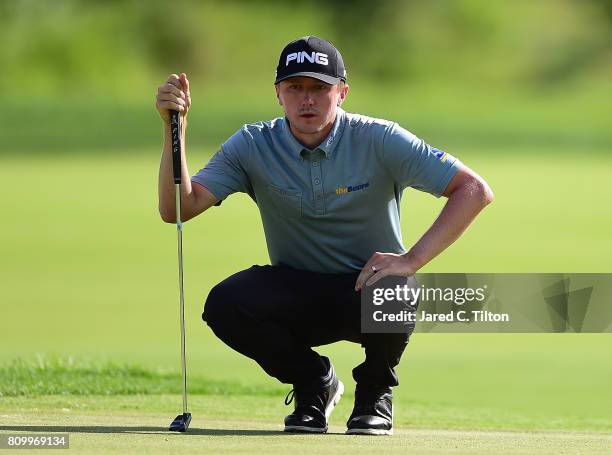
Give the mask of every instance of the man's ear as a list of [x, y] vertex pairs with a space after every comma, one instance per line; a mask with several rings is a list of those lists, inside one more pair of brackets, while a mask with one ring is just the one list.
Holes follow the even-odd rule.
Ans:
[[280, 93], [279, 87], [278, 83], [276, 86], [275, 84], [275, 89], [277, 100], [280, 106], [283, 106], [279, 93]]
[[344, 86], [341, 91], [340, 94], [340, 96], [337, 103], [338, 106], [341, 106], [345, 100], [349, 90], [349, 86], [348, 84], [344, 84]]

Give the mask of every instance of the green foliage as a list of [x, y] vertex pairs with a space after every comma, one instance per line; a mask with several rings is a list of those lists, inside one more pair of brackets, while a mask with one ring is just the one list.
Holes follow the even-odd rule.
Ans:
[[609, 3], [600, 1], [578, 2], [563, 0], [552, 2], [490, 2], [483, 0], [468, 0], [423, 2], [384, 0], [372, 5], [368, 0], [331, 2], [316, 0], [287, 4], [269, 1], [198, 2], [189, 0], [140, 2], [136, 1], [90, 2], [82, 0], [65, 0], [54, 2], [16, 0], [0, 5], [0, 37], [5, 45], [0, 49], [2, 90], [11, 95], [18, 91], [64, 96], [68, 93], [76, 93], [135, 97], [134, 92], [173, 71], [187, 71], [198, 81], [219, 84], [271, 81], [279, 49], [289, 40], [305, 34], [319, 34], [334, 41], [344, 53], [349, 76], [391, 85], [397, 82], [471, 84], [525, 90], [525, 83], [536, 89], [567, 83], [583, 77], [596, 78], [611, 64], [612, 32]]
[[612, 57], [612, 32], [609, 2], [560, 0], [553, 2], [493, 2], [474, 0], [415, 2], [384, 0], [373, 6], [369, 2], [308, 0], [290, 4], [268, 1], [134, 1], [91, 2], [83, 0], [48, 2], [18, 0], [0, 3], [0, 62], [0, 91], [4, 108], [0, 113], [0, 133], [6, 146], [0, 152], [35, 150], [41, 152], [159, 146], [160, 130], [154, 106], [155, 90], [170, 73], [188, 72], [194, 104], [190, 117], [189, 143], [214, 149], [243, 123], [275, 117], [282, 113], [274, 97], [272, 82], [279, 51], [289, 40], [312, 33], [331, 39], [342, 51], [348, 71], [351, 90], [346, 105], [347, 110], [396, 120], [436, 145], [445, 144], [447, 136], [457, 143], [477, 147], [536, 145], [563, 147], [583, 144], [601, 151], [612, 142], [609, 125]]

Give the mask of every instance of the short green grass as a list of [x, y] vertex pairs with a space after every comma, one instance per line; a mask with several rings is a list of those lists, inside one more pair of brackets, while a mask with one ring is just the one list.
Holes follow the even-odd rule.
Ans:
[[[399, 427], [436, 428], [482, 430], [555, 430], [612, 432], [611, 406], [612, 367], [605, 360], [612, 346], [612, 336], [592, 334], [521, 334], [416, 334], [411, 341], [402, 363], [398, 368], [401, 384], [395, 391], [395, 422]], [[152, 407], [160, 394], [180, 393], [180, 371], [129, 364], [95, 362], [73, 359], [44, 357], [33, 361], [20, 360], [4, 363], [0, 369], [0, 394], [3, 403], [24, 403], [24, 411], [49, 394], [67, 402], [87, 401], [88, 396], [145, 396]], [[236, 397], [252, 396], [251, 405], [244, 404], [244, 416], [255, 415], [261, 408], [272, 421], [279, 421], [286, 414], [282, 401], [290, 386], [279, 384], [262, 373], [257, 365], [233, 352], [211, 337], [203, 349], [193, 346], [199, 355], [189, 357], [189, 394], [207, 396], [219, 401]], [[361, 348], [351, 343], [337, 343], [318, 350], [333, 359], [339, 375], [346, 385], [346, 393], [339, 412], [345, 418], [349, 415], [354, 385], [349, 371], [362, 360]], [[220, 417], [231, 418], [233, 411], [224, 414], [224, 405], [214, 409]], [[103, 411], [106, 400], [93, 408]], [[194, 408], [195, 415], [203, 410]]]
[[220, 399], [214, 396], [193, 396], [191, 400], [194, 416], [189, 432], [185, 434], [167, 433], [166, 428], [175, 415], [181, 399], [179, 395], [162, 396], [66, 397], [47, 397], [37, 400], [6, 401], [1, 412], [0, 434], [23, 432], [43, 434], [69, 432], [71, 449], [77, 453], [176, 453], [181, 451], [215, 453], [261, 453], [284, 454], [288, 452], [299, 454], [324, 453], [345, 454], [374, 452], [397, 454], [404, 453], [435, 454], [440, 453], [501, 454], [553, 454], [566, 453], [607, 454], [612, 447], [612, 438], [609, 434], [569, 431], [488, 431], [430, 428], [404, 425], [396, 429], [393, 437], [345, 436], [343, 422], [347, 408], [346, 403], [333, 413], [329, 433], [325, 435], [293, 435], [283, 433], [278, 413], [286, 412], [282, 404], [273, 406], [255, 396], [236, 396]]

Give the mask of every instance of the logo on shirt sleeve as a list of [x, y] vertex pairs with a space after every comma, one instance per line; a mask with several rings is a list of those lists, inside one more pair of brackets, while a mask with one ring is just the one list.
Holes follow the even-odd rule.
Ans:
[[441, 162], [445, 162], [449, 155], [445, 152], [436, 148], [433, 148], [432, 146], [432, 152]]

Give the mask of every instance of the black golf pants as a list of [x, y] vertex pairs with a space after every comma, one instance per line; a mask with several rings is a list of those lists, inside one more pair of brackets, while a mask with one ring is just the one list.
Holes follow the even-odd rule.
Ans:
[[365, 350], [365, 361], [353, 369], [353, 378], [358, 384], [366, 386], [397, 386], [399, 382], [395, 369], [407, 344], [411, 333], [384, 333], [362, 334], [360, 328], [360, 293], [353, 289], [359, 273], [339, 274], [326, 274], [303, 271], [284, 266], [260, 266], [254, 265], [227, 278], [213, 288], [207, 298], [202, 317], [221, 340], [236, 351], [254, 360], [271, 376], [286, 384], [311, 384], [322, 380], [327, 373], [327, 367], [321, 356], [311, 348], [343, 340], [359, 343]]

